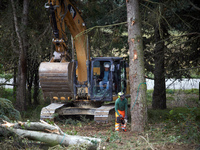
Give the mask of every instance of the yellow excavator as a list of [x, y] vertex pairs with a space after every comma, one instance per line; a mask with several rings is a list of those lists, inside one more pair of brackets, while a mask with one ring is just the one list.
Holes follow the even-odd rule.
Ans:
[[[98, 57], [92, 58], [90, 55], [90, 51], [88, 38], [84, 31], [86, 31], [86, 27], [78, 9], [74, 6], [74, 2], [67, 0], [48, 0], [44, 7], [50, 10], [50, 21], [52, 25], [53, 33], [54, 37], [52, 41], [55, 47], [55, 51], [52, 58], [49, 62], [42, 62], [39, 67], [39, 73], [40, 85], [43, 93], [44, 99], [51, 98], [51, 104], [41, 109], [40, 119], [53, 119], [55, 113], [59, 115], [93, 115], [96, 122], [107, 122], [113, 119], [114, 115], [114, 104], [107, 104], [104, 102], [111, 102], [117, 99], [117, 92], [123, 91], [128, 96], [129, 90], [128, 71], [125, 60], [121, 57]], [[100, 75], [104, 70], [105, 65], [109, 66], [108, 82], [104, 85], [99, 82]], [[67, 45], [67, 37], [65, 29], [66, 27], [70, 31], [72, 38], [72, 49], [69, 54]], [[77, 60], [75, 60], [75, 51]]]

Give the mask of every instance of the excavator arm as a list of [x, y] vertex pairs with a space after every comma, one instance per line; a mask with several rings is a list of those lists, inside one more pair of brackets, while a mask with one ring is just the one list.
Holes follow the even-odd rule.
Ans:
[[[49, 97], [52, 99], [53, 97], [64, 98], [74, 96], [74, 79], [77, 75], [77, 79], [78, 83], [83, 84], [88, 80], [87, 71], [87, 62], [89, 51], [87, 51], [86, 38], [87, 36], [84, 34], [82, 34], [86, 29], [85, 23], [81, 17], [79, 11], [73, 5], [69, 0], [49, 0], [44, 6], [50, 10], [50, 21], [52, 25], [53, 33], [54, 37], [51, 41], [54, 43], [55, 49], [54, 55], [49, 62], [45, 62], [41, 63], [39, 68], [40, 82], [44, 97]], [[71, 58], [66, 42], [67, 42], [66, 27], [70, 32], [73, 38], [73, 42], [75, 47], [78, 65], [76, 72], [76, 76], [74, 76], [76, 64]], [[71, 62], [67, 62], [68, 59]]]
[[78, 65], [78, 82], [82, 82], [87, 80], [87, 72], [86, 61], [87, 57], [86, 44], [86, 37], [84, 34], [80, 34], [83, 33], [86, 29], [86, 27], [84, 22], [80, 15], [79, 11], [72, 4], [69, 0], [49, 0], [48, 2], [50, 10], [51, 10], [51, 21], [53, 25], [53, 29], [54, 37], [53, 42], [55, 46], [57, 52], [62, 52], [66, 53], [67, 51], [67, 47], [65, 42], [67, 38], [65, 30], [66, 25], [67, 26], [74, 40], [77, 57]]

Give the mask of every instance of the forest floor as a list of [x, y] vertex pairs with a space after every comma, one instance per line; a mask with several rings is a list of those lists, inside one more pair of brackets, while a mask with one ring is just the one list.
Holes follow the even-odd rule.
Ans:
[[[127, 127], [127, 132], [123, 132], [121, 129], [118, 133], [114, 131], [114, 122], [104, 123], [95, 123], [94, 121], [90, 121], [85, 118], [85, 122], [81, 121], [73, 122], [73, 124], [67, 124], [63, 125], [60, 121], [55, 123], [66, 133], [70, 135], [79, 135], [84, 136], [101, 138], [102, 140], [99, 150], [115, 150], [119, 149], [130, 150], [200, 150], [200, 144], [196, 143], [189, 143], [181, 142], [177, 140], [178, 136], [175, 136], [174, 132], [164, 131], [163, 128], [164, 124], [152, 124], [154, 125], [149, 124], [149, 128], [143, 133], [137, 133], [130, 131], [130, 123]], [[69, 150], [67, 149], [76, 150], [85, 150], [85, 148], [81, 146], [77, 147], [64, 147], [59, 145], [52, 147], [50, 147], [44, 144], [32, 141], [24, 140], [20, 142], [16, 142], [15, 140], [10, 139], [0, 143], [0, 150], [16, 150], [20, 149], [33, 150]], [[69, 122], [72, 119], [68, 119]], [[24, 144], [19, 144], [22, 142]]]
[[[137, 133], [131, 131], [130, 122], [128, 122], [127, 127], [127, 132], [120, 131], [115, 133], [114, 129], [115, 125], [114, 120], [108, 123], [98, 123], [94, 122], [92, 117], [86, 116], [76, 117], [61, 119], [57, 118], [55, 122], [66, 134], [73, 135], [79, 135], [84, 136], [101, 138], [102, 140], [101, 144], [99, 149], [104, 150], [115, 150], [119, 149], [132, 150], [200, 150], [200, 120], [199, 97], [198, 93], [170, 93], [168, 90], [167, 95], [167, 103], [168, 109], [164, 110], [152, 110], [150, 104], [148, 106], [148, 124], [144, 133]], [[67, 149], [84, 150], [84, 147], [65, 147], [58, 145], [53, 147], [49, 147], [39, 142], [35, 142], [26, 140], [20, 141], [24, 144], [21, 145], [15, 140], [9, 138], [0, 143], [0, 150], [8, 149], [9, 150], [27, 149], [36, 150], [58, 150]]]
[[[104, 123], [96, 123], [90, 120], [90, 121], [85, 118], [85, 122], [82, 121], [72, 122], [74, 124], [64, 124], [60, 122], [55, 123], [66, 133], [70, 135], [79, 135], [84, 136], [101, 138], [102, 140], [99, 150], [115, 150], [119, 149], [130, 150], [200, 150], [200, 144], [196, 143], [187, 143], [178, 141], [177, 137], [174, 132], [164, 131], [163, 124], [149, 124], [149, 128], [143, 133], [137, 133], [130, 131], [130, 123], [127, 127], [127, 132], [123, 132], [121, 129], [118, 133], [114, 131], [114, 122]], [[81, 146], [77, 147], [64, 147], [59, 145], [52, 147], [50, 147], [44, 144], [36, 142], [31, 142], [27, 140], [22, 141], [25, 143], [20, 145], [13, 140], [3, 141], [5, 142], [0, 143], [0, 150], [6, 150], [4, 149], [13, 150], [23, 149], [30, 150], [69, 150], [67, 149], [76, 150], [85, 150], [85, 148]], [[66, 120], [71, 122], [71, 119]]]
[[62, 130], [69, 134], [76, 134], [84, 136], [95, 137], [101, 138], [102, 140], [101, 146], [100, 149], [113, 150], [119, 149], [132, 150], [195, 150], [200, 149], [200, 145], [192, 143], [177, 142], [176, 137], [173, 132], [163, 131], [163, 128], [164, 124], [149, 124], [149, 128], [143, 133], [136, 133], [132, 132], [130, 128], [130, 124], [128, 124], [127, 128], [127, 132], [123, 132], [121, 129], [120, 132], [115, 132], [114, 129], [114, 121], [109, 123], [102, 123], [98, 124], [92, 121], [91, 123], [91, 121], [84, 125], [79, 124], [75, 126], [71, 125], [67, 125], [62, 126]]

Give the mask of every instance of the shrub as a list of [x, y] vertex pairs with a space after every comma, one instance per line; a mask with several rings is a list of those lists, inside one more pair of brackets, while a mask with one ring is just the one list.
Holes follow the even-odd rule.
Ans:
[[0, 98], [0, 118], [7, 121], [10, 121], [10, 119], [15, 120], [20, 120], [21, 118], [19, 111], [16, 110], [13, 106], [12, 102], [9, 100], [4, 98]]
[[200, 115], [200, 111], [198, 108], [194, 107], [195, 108], [181, 108], [169, 111], [170, 115], [169, 114], [170, 119], [174, 121], [176, 125], [174, 128], [176, 131], [177, 136], [179, 136], [180, 140], [188, 143], [197, 142], [200, 140], [200, 133], [199, 129], [200, 121], [199, 123], [198, 118]]

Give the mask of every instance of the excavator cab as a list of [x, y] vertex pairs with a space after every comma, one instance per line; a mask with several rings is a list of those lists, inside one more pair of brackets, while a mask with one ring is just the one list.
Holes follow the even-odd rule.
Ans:
[[[125, 61], [120, 57], [98, 57], [96, 58], [92, 58], [91, 63], [91, 85], [90, 90], [91, 100], [102, 101], [112, 101], [114, 96], [116, 96], [118, 92], [123, 91], [125, 94], [126, 92], [126, 70]], [[106, 80], [105, 81], [104, 74], [105, 71], [108, 72], [108, 79]], [[109, 67], [108, 71], [105, 70], [105, 65], [108, 65]]]

